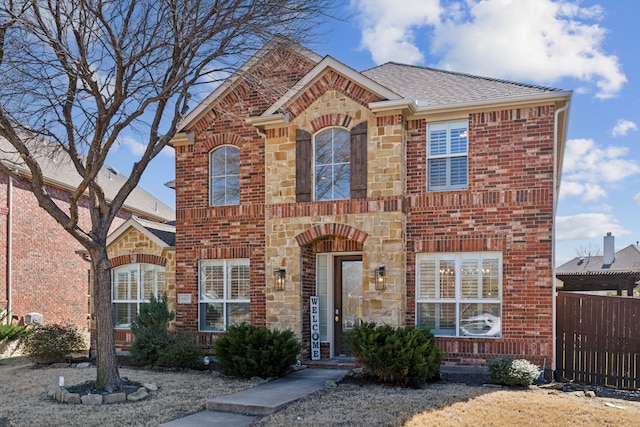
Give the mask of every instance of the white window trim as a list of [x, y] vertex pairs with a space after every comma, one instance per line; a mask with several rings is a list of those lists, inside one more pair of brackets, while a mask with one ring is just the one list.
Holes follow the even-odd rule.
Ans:
[[[335, 129], [347, 132], [350, 139], [350, 133], [348, 129], [342, 127], [334, 126], [326, 127], [321, 129], [317, 132], [313, 134], [312, 139], [312, 169], [311, 173], [312, 177], [312, 193], [314, 201], [318, 201], [317, 197], [316, 178], [316, 136], [326, 131]], [[323, 201], [344, 200], [348, 200], [350, 197], [350, 195], [343, 199], [339, 199], [333, 198], [333, 194], [332, 194], [332, 198], [321, 200]], [[350, 158], [350, 161], [341, 163], [331, 163], [331, 165], [342, 164], [349, 164], [350, 169], [352, 167]], [[349, 176], [349, 191], [351, 191], [351, 181]], [[333, 183], [334, 188], [336, 183]], [[349, 138], [349, 145], [351, 142]], [[333, 186], [332, 188], [332, 193], [333, 193]]]
[[[198, 330], [202, 332], [220, 332], [225, 331], [229, 325], [227, 323], [227, 308], [229, 303], [243, 303], [250, 304], [250, 298], [234, 299], [229, 296], [228, 278], [227, 276], [230, 268], [234, 265], [244, 265], [250, 268], [250, 260], [247, 258], [232, 258], [230, 259], [211, 259], [199, 260], [198, 265]], [[202, 268], [204, 265], [223, 266], [223, 298], [203, 298], [203, 293], [201, 289], [202, 281]], [[220, 303], [223, 307], [223, 325], [222, 329], [201, 329], [201, 305], [207, 303]]]
[[[503, 291], [503, 256], [502, 252], [452, 252], [450, 253], [420, 253], [416, 255], [415, 291], [416, 299], [415, 307], [416, 319], [416, 326], [418, 322], [419, 305], [424, 303], [447, 304], [455, 304], [455, 335], [440, 335], [436, 334], [436, 336], [451, 338], [461, 337], [468, 338], [487, 338], [494, 339], [501, 338], [503, 334], [503, 323], [501, 326], [499, 335], [464, 335], [460, 334], [461, 325], [460, 312], [460, 304], [500, 304], [500, 318], [501, 324], [503, 318]], [[498, 296], [495, 298], [462, 298], [461, 274], [460, 274], [462, 259], [472, 259], [476, 260], [491, 259], [498, 259]], [[455, 298], [422, 298], [420, 295], [420, 261], [425, 259], [432, 259], [437, 261], [444, 260], [454, 260], [456, 272], [455, 279]], [[439, 283], [439, 271], [436, 267], [436, 283]]]
[[[428, 124], [427, 128], [426, 143], [426, 170], [427, 172], [425, 185], [428, 192], [459, 190], [467, 189], [469, 184], [469, 156], [468, 121], [462, 120], [440, 123]], [[450, 184], [451, 177], [450, 162], [447, 162], [447, 169], [446, 174], [447, 184], [441, 186], [431, 187], [429, 181], [430, 173], [429, 168], [430, 160], [462, 158], [463, 157], [467, 159], [467, 171], [465, 184], [454, 185]], [[466, 151], [463, 153], [450, 153], [451, 147], [451, 128], [465, 127], [467, 135]], [[446, 154], [430, 155], [429, 147], [431, 131], [446, 130]]]
[[[153, 267], [155, 273], [153, 287], [153, 293], [156, 298], [160, 297], [160, 293], [166, 291], [166, 268], [154, 264], [142, 263], [135, 263], [133, 264], [127, 264], [116, 267], [112, 269], [112, 282], [111, 286], [112, 304], [112, 311], [114, 308], [115, 304], [136, 304], [136, 313], [139, 313], [140, 308], [140, 304], [149, 302], [149, 300], [143, 298], [144, 294], [144, 287], [142, 271], [142, 266], [145, 265]], [[138, 282], [137, 287], [137, 299], [116, 299], [116, 295], [114, 294], [119, 272], [126, 271], [128, 280], [127, 289], [130, 290], [131, 286], [131, 271], [136, 269]], [[157, 277], [157, 272], [164, 269], [165, 275], [165, 289], [159, 289]], [[130, 323], [126, 324], [113, 325], [115, 329], [130, 329]], [[114, 324], [117, 319], [114, 318]]]
[[[238, 158], [240, 163], [240, 152], [239, 147], [234, 145], [226, 144], [224, 145], [220, 145], [209, 151], [208, 158], [209, 163], [208, 166], [208, 176], [209, 192], [208, 196], [209, 200], [209, 206], [234, 206], [239, 204], [239, 199], [237, 203], [227, 203], [227, 193], [225, 187], [225, 204], [214, 204], [213, 195], [213, 180], [214, 178], [212, 174], [212, 157], [214, 153], [218, 150], [226, 147], [230, 147], [238, 150]], [[238, 186], [240, 185], [240, 173], [238, 173]], [[239, 191], [240, 189], [238, 188], [238, 200], [240, 196]], [[224, 175], [225, 177], [230, 176], [237, 176], [235, 175]], [[240, 164], [238, 165], [240, 168]], [[225, 165], [226, 167], [226, 160]]]

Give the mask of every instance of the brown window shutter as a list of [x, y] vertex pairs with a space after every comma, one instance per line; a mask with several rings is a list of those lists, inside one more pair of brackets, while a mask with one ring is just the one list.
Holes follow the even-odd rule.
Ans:
[[367, 198], [367, 122], [363, 121], [351, 129], [351, 198]]
[[296, 130], [296, 202], [307, 202], [312, 200], [312, 140], [310, 132], [299, 129]]

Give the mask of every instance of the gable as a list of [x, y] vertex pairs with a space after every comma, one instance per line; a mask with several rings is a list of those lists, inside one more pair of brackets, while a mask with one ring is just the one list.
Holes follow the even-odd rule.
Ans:
[[[179, 127], [178, 133], [196, 129], [198, 123], [208, 123], [214, 121], [216, 116], [231, 108], [235, 105], [254, 97], [253, 105], [249, 105], [250, 114], [260, 114], [291, 87], [296, 82], [319, 62], [321, 57], [309, 50], [297, 44], [280, 40], [274, 40], [266, 45], [220, 85], [185, 117]], [[179, 136], [178, 141], [183, 142]]]

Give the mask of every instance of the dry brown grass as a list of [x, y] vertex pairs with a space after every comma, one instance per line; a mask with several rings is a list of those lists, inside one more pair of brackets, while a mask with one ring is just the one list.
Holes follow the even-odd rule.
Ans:
[[[421, 390], [405, 389], [376, 384], [362, 384], [346, 381], [333, 388], [325, 388], [288, 406], [277, 413], [259, 420], [256, 426], [472, 426], [515, 426], [538, 425], [571, 426], [619, 426], [640, 424], [640, 403], [615, 399], [579, 397], [575, 394], [534, 388], [530, 390], [507, 390], [449, 382], [434, 383]], [[241, 390], [253, 386], [253, 382], [214, 377], [206, 372], [161, 372], [121, 368], [121, 375], [136, 381], [157, 383], [161, 389], [145, 401], [92, 407], [56, 403], [47, 398], [47, 391], [55, 388], [59, 375], [65, 375], [65, 382], [69, 385], [95, 379], [95, 369], [50, 368], [34, 369], [25, 358], [0, 360], [0, 427], [43, 426], [154, 426], [204, 409], [207, 399]], [[606, 406], [606, 401], [615, 406]]]

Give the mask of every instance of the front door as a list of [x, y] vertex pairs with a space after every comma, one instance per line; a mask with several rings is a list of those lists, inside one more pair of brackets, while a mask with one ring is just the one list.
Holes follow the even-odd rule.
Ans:
[[334, 356], [347, 354], [344, 341], [347, 332], [355, 326], [361, 321], [362, 317], [363, 292], [362, 259], [362, 255], [334, 256], [334, 307], [333, 311], [334, 315]]

